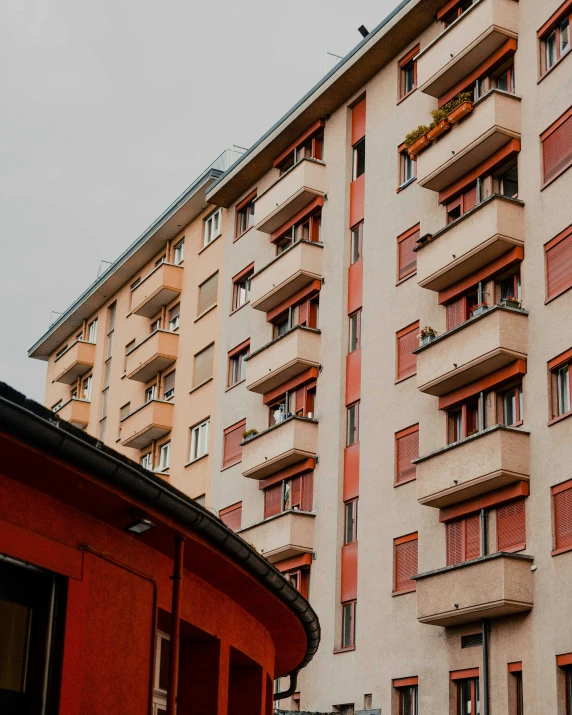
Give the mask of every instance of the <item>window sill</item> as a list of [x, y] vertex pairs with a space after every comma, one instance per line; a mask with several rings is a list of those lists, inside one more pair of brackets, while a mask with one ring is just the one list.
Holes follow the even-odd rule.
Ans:
[[125, 372], [121, 375], [120, 379], [124, 379], [127, 375], [127, 373]]
[[245, 235], [254, 228], [254, 225], [248, 228], [242, 233], [237, 236], [233, 239], [233, 243], [237, 241]]
[[242, 459], [227, 465], [226, 466], [222, 466], [220, 470], [222, 472], [232, 468], [233, 467], [241, 463], [242, 461]]
[[333, 654], [339, 654], [344, 653], [351, 652], [356, 650], [356, 646], [354, 644], [353, 646], [349, 646], [333, 650]]
[[397, 193], [399, 193], [416, 181], [416, 177], [412, 177], [411, 179], [397, 187], [396, 192]]
[[212, 381], [213, 381], [214, 377], [212, 376], [206, 380], [201, 383], [195, 387], [192, 388], [189, 392], [189, 394], [191, 394], [198, 390], [205, 385]]
[[200, 255], [216, 242], [218, 239], [222, 237], [222, 233], [216, 237], [209, 243], [201, 248], [197, 253], [197, 255]]
[[398, 286], [405, 282], [416, 275], [417, 274], [417, 270], [415, 270], [400, 279], [398, 279], [395, 285]]
[[393, 487], [396, 488], [413, 481], [416, 481], [416, 476], [412, 476], [402, 480], [394, 482]]
[[238, 386], [244, 383], [245, 382], [245, 378], [243, 378], [243, 379], [231, 385], [226, 388], [225, 392], [228, 392]]
[[556, 549], [552, 550], [551, 555], [552, 556], [556, 556], [567, 552], [572, 551], [572, 545], [568, 545], [570, 546], [563, 547]]
[[210, 312], [215, 309], [218, 305], [218, 303], [215, 303], [196, 317], [193, 322], [195, 323], [197, 322]]
[[541, 83], [546, 77], [552, 73], [555, 68], [559, 66], [562, 61], [570, 54], [570, 49], [565, 52], [565, 54], [561, 56], [559, 60], [543, 74], [540, 77], [537, 81], [537, 85]]
[[398, 106], [405, 100], [417, 91], [417, 86], [414, 87], [414, 88], [405, 94], [397, 101], [396, 106]]
[[557, 417], [553, 418], [547, 422], [547, 426], [551, 426], [571, 416], [572, 416], [572, 411], [570, 411], [566, 413]]
[[410, 593], [414, 593], [416, 590], [416, 586], [414, 585], [413, 587], [403, 590], [397, 591], [393, 591], [392, 593], [392, 597], [395, 597], [403, 595]]
[[188, 462], [184, 465], [184, 469], [204, 459], [209, 456], [208, 452], [203, 455], [195, 459]]
[[540, 189], [541, 193], [543, 191], [559, 178], [567, 171], [572, 167], [572, 160], [568, 165], [563, 168], [562, 169], [559, 173], [554, 176], [542, 185]]
[[395, 383], [396, 385], [405, 381], [415, 376], [416, 376], [417, 373], [415, 372], [411, 374], [397, 379], [396, 378]]
[[229, 315], [230, 316], [234, 315], [236, 313], [246, 306], [250, 304], [250, 301], [247, 301], [240, 306], [232, 310], [231, 311]]

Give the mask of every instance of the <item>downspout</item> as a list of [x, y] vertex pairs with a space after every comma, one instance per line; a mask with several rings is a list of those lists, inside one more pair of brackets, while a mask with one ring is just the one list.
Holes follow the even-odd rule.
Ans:
[[298, 674], [300, 669], [299, 668], [289, 673], [290, 679], [290, 684], [288, 688], [284, 691], [274, 694], [273, 700], [276, 701], [290, 697], [296, 692]]
[[181, 602], [183, 571], [184, 549], [184, 537], [178, 534], [175, 538], [175, 551], [172, 596], [171, 626], [170, 643], [169, 674], [169, 684], [167, 698], [167, 715], [176, 715], [177, 700], [178, 694], [179, 666], [180, 638], [180, 624]]
[[482, 715], [489, 715], [490, 710], [489, 709], [489, 625], [487, 620], [483, 618], [482, 625], [482, 656], [483, 660], [482, 675]]

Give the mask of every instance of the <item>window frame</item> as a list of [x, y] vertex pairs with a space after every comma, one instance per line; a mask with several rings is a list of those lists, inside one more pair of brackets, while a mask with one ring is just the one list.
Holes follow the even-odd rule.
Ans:
[[[210, 418], [210, 416], [190, 428], [189, 462], [189, 463], [193, 463], [206, 456], [209, 454], [210, 419]], [[200, 454], [198, 454], [200, 442], [201, 428], [205, 427], [206, 435], [204, 441], [204, 445], [205, 451]], [[195, 433], [198, 435], [196, 442], [194, 437]]]
[[[412, 465], [413, 472], [414, 473], [403, 478], [399, 479], [399, 440], [406, 438], [413, 434], [417, 433], [419, 436], [419, 423], [403, 429], [395, 433], [395, 455], [394, 478], [394, 486], [398, 486], [416, 480], [416, 465]], [[417, 459], [419, 456], [419, 448], [418, 452]]]
[[[362, 309], [360, 308], [348, 316], [349, 325], [348, 346], [348, 354], [350, 354], [361, 349], [361, 331]], [[352, 349], [352, 336], [355, 332], [355, 345]], [[355, 322], [355, 329], [352, 328]]]
[[[352, 601], [342, 602], [341, 644], [341, 649], [354, 649], [356, 646], [356, 623], [357, 599], [353, 599]], [[350, 622], [349, 642], [346, 642], [345, 635], [346, 637], [346, 613], [349, 614]]]
[[169, 471], [170, 467], [171, 446], [171, 442], [170, 440], [158, 446], [158, 466], [156, 471], [163, 473]]
[[[392, 680], [392, 685], [398, 694], [398, 715], [418, 715], [418, 676], [396, 679]], [[412, 699], [411, 707], [405, 710], [404, 695], [405, 691], [411, 691]]]
[[[398, 186], [397, 191], [398, 193], [403, 190], [416, 181], [417, 177], [417, 159], [410, 156], [405, 144], [401, 144], [398, 148]], [[406, 179], [408, 165], [412, 167], [413, 175]]]
[[[180, 307], [181, 305], [179, 301], [169, 309], [169, 331], [174, 332], [178, 331], [180, 326]], [[178, 307], [178, 313], [177, 311], [173, 317], [172, 314]]]
[[[420, 45], [418, 44], [413, 48], [398, 61], [399, 82], [398, 91], [398, 104], [413, 93], [417, 88], [417, 64], [416, 57], [420, 51]], [[413, 70], [413, 86], [408, 91], [406, 82], [407, 78], [407, 72], [411, 67]]]
[[[358, 531], [359, 527], [358, 523], [359, 517], [359, 497], [354, 498], [344, 502], [344, 545], [358, 542]], [[348, 511], [351, 511], [351, 527], [349, 530]]]
[[[249, 356], [250, 352], [250, 339], [248, 339], [231, 350], [228, 354], [227, 389], [229, 389], [243, 382], [246, 378], [246, 362], [245, 358]], [[237, 360], [239, 365], [239, 372], [237, 380], [233, 380], [234, 370], [234, 365]], [[244, 376], [242, 375], [244, 371]]]
[[254, 226], [255, 205], [255, 201], [257, 197], [256, 189], [235, 206], [235, 232], [234, 241], [238, 240], [243, 235]]
[[398, 548], [404, 544], [409, 543], [416, 542], [417, 546], [417, 559], [418, 557], [418, 552], [419, 536], [417, 531], [409, 534], [399, 537], [393, 539], [393, 578], [392, 583], [393, 587], [392, 592], [392, 596], [397, 596], [416, 591], [416, 582], [411, 579], [411, 585], [405, 588], [398, 588], [397, 577], [397, 562]]
[[97, 329], [98, 319], [96, 318], [88, 324], [87, 329], [87, 342], [95, 344], [97, 340]]
[[420, 222], [415, 225], [398, 236], [397, 237], [397, 282], [398, 284], [417, 274], [417, 255], [415, 252], [415, 266], [406, 271], [403, 271], [402, 263], [401, 244], [419, 234], [414, 242], [416, 243], [417, 239], [420, 238]]
[[[570, 52], [572, 48], [571, 34], [572, 26], [572, 2], [566, 0], [544, 24], [537, 32], [538, 46], [539, 82], [558, 65]], [[553, 63], [549, 67], [547, 59], [548, 39], [554, 34], [554, 48], [555, 58]], [[568, 26], [568, 47], [562, 52], [562, 27], [566, 22]]]
[[[572, 413], [572, 348], [559, 355], [548, 362], [549, 398], [549, 426], [571, 415]], [[568, 400], [568, 409], [564, 411], [561, 410], [560, 392], [561, 381], [560, 376], [565, 369], [566, 371], [568, 392], [567, 396]]]
[[[177, 243], [173, 249], [173, 261], [175, 265], [180, 265], [184, 260], [184, 245], [185, 241], [184, 237], [179, 241]], [[178, 258], [178, 253], [180, 255]]]
[[[365, 174], [366, 168], [366, 138], [365, 135], [357, 140], [352, 146], [352, 182], [356, 181], [360, 177]], [[362, 161], [359, 159], [363, 157]]]
[[[457, 715], [468, 715], [468, 713], [478, 713], [479, 709], [478, 704], [480, 704], [480, 687], [479, 676], [476, 677], [462, 678], [455, 681], [456, 685], [457, 707]], [[470, 697], [471, 705], [469, 711], [463, 711], [462, 708], [462, 699], [461, 701], [462, 689], [465, 685], [470, 685]]]
[[[232, 292], [231, 313], [235, 312], [250, 302], [251, 283], [252, 277], [254, 274], [254, 263], [251, 263], [232, 278]], [[241, 291], [244, 291], [244, 300], [240, 302]]]
[[[140, 457], [140, 465], [149, 471], [153, 471], [153, 458], [152, 451], [148, 451]], [[146, 463], [148, 459], [148, 466]]]
[[164, 385], [166, 378], [176, 374], [176, 370], [172, 370], [166, 375], [165, 375], [162, 381], [163, 383], [163, 400], [168, 401], [175, 397], [175, 387], [173, 383], [173, 387], [168, 390], [164, 390]]
[[[346, 410], [347, 412], [346, 439], [346, 447], [349, 447], [360, 442], [360, 400], [358, 400], [347, 406]], [[354, 438], [352, 442], [350, 442], [350, 414], [352, 410], [354, 413]]]
[[219, 207], [203, 220], [204, 225], [203, 228], [203, 238], [202, 247], [205, 248], [222, 235], [222, 208]]
[[[353, 265], [363, 258], [363, 240], [364, 220], [361, 220], [350, 229], [350, 265]], [[355, 253], [354, 248], [356, 245], [358, 254], [354, 261], [354, 258]]]

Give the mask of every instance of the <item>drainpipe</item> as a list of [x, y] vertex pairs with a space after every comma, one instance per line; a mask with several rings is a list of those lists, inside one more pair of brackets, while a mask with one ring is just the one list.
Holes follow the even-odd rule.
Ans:
[[482, 676], [482, 715], [489, 715], [490, 710], [489, 707], [489, 625], [487, 620], [483, 618], [482, 625], [482, 655], [483, 659]]
[[288, 688], [284, 691], [274, 694], [273, 700], [276, 701], [290, 697], [296, 692], [298, 672], [299, 672], [299, 668], [290, 673], [290, 684]]
[[184, 551], [184, 537], [178, 534], [175, 538], [175, 551], [173, 580], [171, 622], [170, 656], [169, 663], [169, 684], [167, 698], [167, 715], [176, 715], [176, 710], [178, 691], [179, 669], [180, 635], [180, 620]]
[[488, 551], [487, 530], [487, 511], [483, 508], [480, 512], [480, 520], [481, 542], [481, 557], [486, 556]]
[[40, 711], [41, 715], [45, 715], [47, 706], [50, 670], [50, 666], [52, 651], [52, 646], [54, 626], [55, 603], [56, 587], [56, 576], [52, 575], [50, 587], [50, 598], [48, 620], [45, 647], [45, 662], [43, 676], [41, 700]]

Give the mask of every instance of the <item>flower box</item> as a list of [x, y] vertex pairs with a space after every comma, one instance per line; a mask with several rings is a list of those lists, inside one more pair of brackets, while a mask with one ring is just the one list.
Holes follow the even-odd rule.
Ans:
[[510, 308], [520, 309], [521, 305], [519, 300], [515, 298], [505, 298], [500, 301], [502, 306]]
[[448, 122], [453, 123], [458, 123], [473, 110], [473, 104], [469, 101], [465, 101], [457, 107], [450, 112], [447, 116]]
[[409, 155], [413, 158], [420, 153], [430, 145], [430, 141], [427, 136], [428, 135], [423, 135], [414, 142], [408, 149]]
[[450, 125], [448, 119], [446, 118], [439, 122], [436, 126], [429, 130], [426, 136], [430, 141], [433, 141], [450, 129]]
[[488, 304], [484, 303], [483, 304], [475, 306], [471, 311], [471, 317], [474, 318], [479, 316], [485, 313], [489, 308]]
[[429, 344], [437, 337], [435, 333], [425, 335], [421, 336], [420, 341], [421, 348]]

